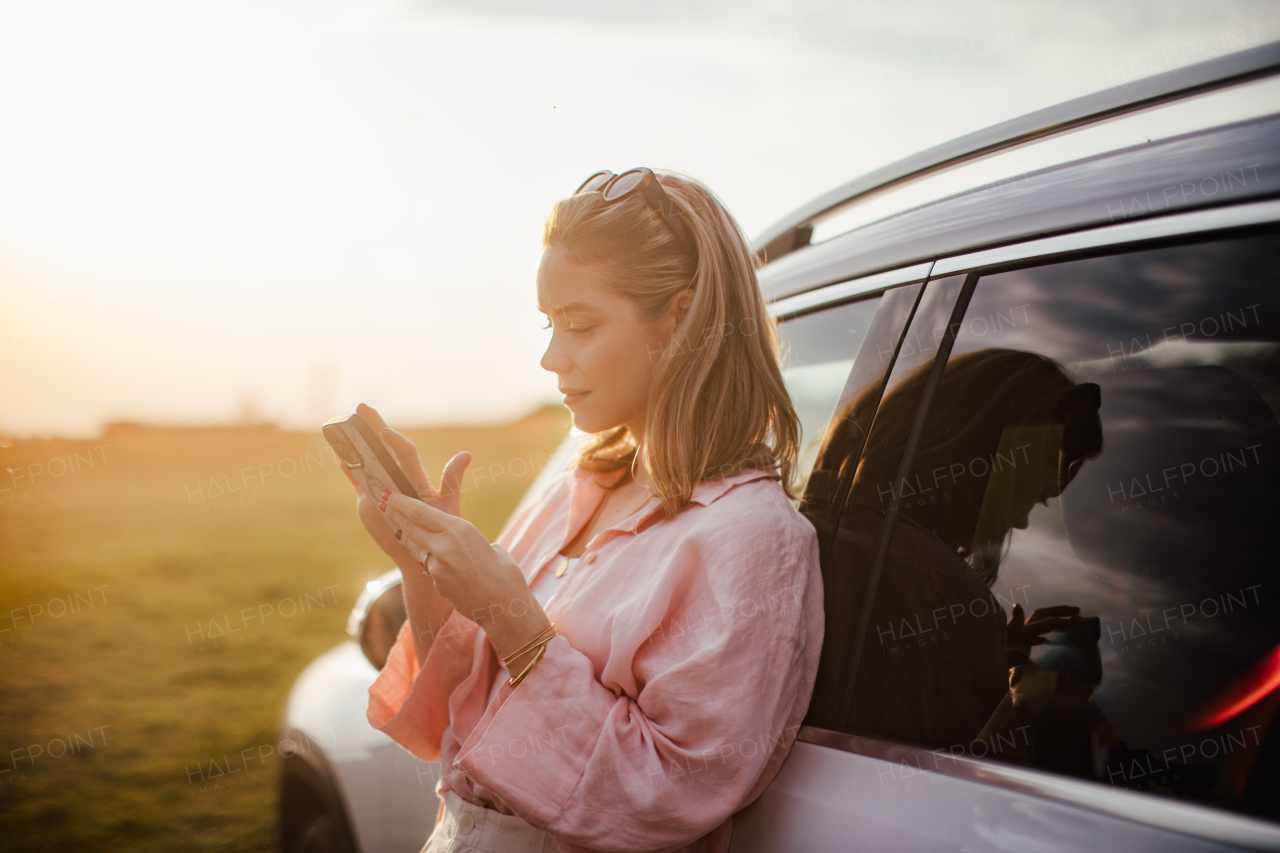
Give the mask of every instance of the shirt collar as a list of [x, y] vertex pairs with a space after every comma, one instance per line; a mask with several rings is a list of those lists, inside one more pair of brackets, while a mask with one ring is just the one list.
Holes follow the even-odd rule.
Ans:
[[[575, 480], [571, 504], [573, 517], [585, 512], [589, 514], [604, 497], [604, 491], [619, 482], [626, 474], [626, 468], [604, 473], [594, 473], [576, 467], [573, 472]], [[777, 471], [747, 468], [734, 474], [697, 484], [691, 494], [691, 502], [704, 506], [709, 506], [737, 485], [762, 479], [781, 479]], [[608, 529], [634, 533], [643, 524], [662, 513], [662, 503], [654, 498], [640, 510]], [[583, 523], [581, 519], [570, 518], [570, 525]]]
[[726, 477], [711, 481], [705, 481], [697, 485], [692, 492], [691, 501], [707, 507], [737, 485], [761, 479], [770, 479], [779, 480], [780, 476], [776, 470], [765, 470], [748, 468]]

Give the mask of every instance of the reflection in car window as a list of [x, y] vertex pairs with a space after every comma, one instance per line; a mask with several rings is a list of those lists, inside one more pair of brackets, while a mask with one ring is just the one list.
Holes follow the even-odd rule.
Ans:
[[877, 297], [811, 314], [780, 324], [779, 331], [784, 353], [784, 379], [801, 424], [800, 456], [794, 492], [802, 494], [825, 428], [844, 389], [852, 367], [881, 300]]
[[804, 497], [802, 511], [816, 527], [820, 544], [823, 576], [825, 624], [823, 648], [807, 720], [810, 725], [838, 727], [845, 716], [842, 709], [851, 693], [850, 663], [857, 634], [860, 602], [866, 599], [866, 571], [874, 559], [873, 533], [865, 529], [853, 533], [840, 519], [840, 511], [869, 433], [873, 433], [873, 417], [887, 384], [890, 368], [910, 360], [919, 361], [930, 348], [931, 332], [937, 322], [945, 326], [957, 292], [956, 282], [949, 280], [929, 284], [922, 294], [922, 285], [909, 285], [886, 292], [824, 436]]
[[1280, 732], [1271, 730], [1280, 695], [1280, 593], [1273, 579], [1277, 561], [1275, 481], [1280, 474], [1280, 317], [1270, 293], [1280, 279], [1280, 237], [1264, 235], [1075, 261], [994, 275], [978, 280], [906, 470], [899, 465], [931, 365], [908, 366], [883, 399], [845, 514], [853, 534], [872, 529], [895, 499], [899, 508], [866, 632], [854, 699], [840, 725], [930, 747], [938, 761], [961, 755], [1017, 763], [1128, 788], [1203, 801], [1274, 818], [1279, 816]]

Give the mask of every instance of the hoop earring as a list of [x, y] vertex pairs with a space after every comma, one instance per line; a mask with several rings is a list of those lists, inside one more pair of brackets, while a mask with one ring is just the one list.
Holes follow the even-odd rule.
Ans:
[[636, 451], [633, 455], [632, 460], [628, 467], [628, 475], [634, 480], [636, 479], [635, 472], [635, 468], [640, 459], [640, 455], [642, 452], [642, 445], [638, 442], [636, 447]]

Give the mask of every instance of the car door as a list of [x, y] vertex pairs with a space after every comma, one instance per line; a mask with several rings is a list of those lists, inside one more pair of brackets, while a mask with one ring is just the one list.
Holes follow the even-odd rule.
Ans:
[[817, 451], [805, 507], [822, 536], [828, 627], [817, 686], [801, 740], [767, 792], [735, 821], [734, 850], [846, 850], [854, 837], [868, 849], [937, 850], [1276, 848], [1277, 740], [1271, 725], [1279, 700], [1280, 596], [1272, 596], [1277, 559], [1275, 477], [1280, 471], [1280, 311], [1268, 307], [1280, 269], [1280, 237], [1258, 233], [1185, 238], [1182, 243], [942, 277], [924, 286], [884, 388], [844, 395]]

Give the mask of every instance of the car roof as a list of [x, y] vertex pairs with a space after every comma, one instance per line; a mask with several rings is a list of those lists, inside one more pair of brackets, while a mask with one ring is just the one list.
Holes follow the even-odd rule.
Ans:
[[[1280, 193], [1280, 172], [1266, 165], [1280, 145], [1280, 115], [1199, 130], [1030, 172], [991, 191], [991, 187], [960, 193], [871, 223], [817, 245], [808, 245], [813, 221], [864, 196], [1033, 140], [1196, 94], [1276, 74], [1280, 69], [1280, 43], [1271, 43], [1088, 95], [969, 134], [876, 170], [827, 193], [781, 220], [755, 241], [767, 263], [759, 275], [767, 298], [776, 299], [845, 279], [965, 251], [1114, 222], [1121, 218], [1156, 215], [1174, 205], [1163, 193], [1169, 187], [1233, 173], [1231, 193], [1202, 193], [1193, 200], [1183, 192], [1178, 210]], [[1250, 168], [1243, 182], [1233, 178]]]

